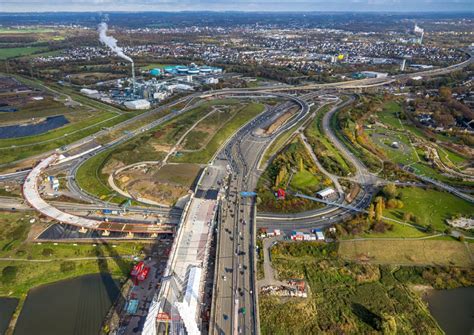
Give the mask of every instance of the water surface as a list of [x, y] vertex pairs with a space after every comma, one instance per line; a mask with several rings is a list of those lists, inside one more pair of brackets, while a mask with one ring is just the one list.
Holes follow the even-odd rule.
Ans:
[[38, 135], [57, 128], [58, 128], [70, 122], [67, 119], [64, 115], [48, 117], [43, 121], [38, 123], [32, 124], [20, 125], [13, 125], [0, 127], [0, 139], [15, 138], [36, 135]]
[[424, 298], [428, 303], [430, 312], [447, 335], [472, 335], [474, 331], [474, 287], [467, 287], [463, 288], [460, 288], [448, 290], [434, 290], [429, 292]]
[[104, 318], [120, 292], [119, 284], [107, 274], [92, 274], [43, 286], [33, 289], [29, 293], [17, 323], [14, 335], [61, 335], [98, 334]]
[[8, 327], [8, 325], [18, 303], [18, 299], [12, 298], [0, 297], [0, 334], [3, 334]]

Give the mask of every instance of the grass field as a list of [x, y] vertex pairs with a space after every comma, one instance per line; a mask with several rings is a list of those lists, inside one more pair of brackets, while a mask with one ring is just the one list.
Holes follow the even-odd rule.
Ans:
[[[409, 138], [405, 133], [401, 132], [396, 132], [388, 130], [382, 128], [374, 127], [372, 131], [367, 131], [373, 143], [385, 153], [388, 158], [392, 161], [396, 163], [400, 163], [405, 165], [409, 165], [419, 161], [416, 150], [412, 146]], [[394, 142], [398, 142], [400, 148], [395, 148], [390, 145]]]
[[314, 185], [318, 185], [320, 184], [322, 180], [322, 176], [320, 175], [316, 175], [305, 169], [304, 170], [296, 172], [293, 176], [290, 183], [290, 187], [293, 189], [297, 190], [301, 190], [303, 191], [309, 188], [311, 189]]
[[470, 267], [474, 265], [471, 259], [467, 248], [473, 248], [469, 245], [468, 247], [462, 243], [456, 241], [436, 240], [392, 240], [388, 241], [380, 240], [367, 240], [363, 241], [341, 241], [339, 248], [339, 254], [344, 259], [355, 261], [366, 261], [377, 264], [418, 265], [448, 265], [466, 267]]
[[38, 53], [44, 51], [48, 50], [47, 49], [46, 47], [17, 47], [15, 48], [0, 48], [0, 60], [22, 56], [30, 55], [34, 53]]
[[462, 164], [466, 162], [466, 158], [456, 153], [445, 148], [439, 147], [438, 148], [438, 153], [440, 158], [443, 162], [449, 166], [456, 167], [456, 165]]
[[[143, 248], [143, 244], [136, 242], [121, 243], [114, 246], [110, 245], [76, 244], [63, 244], [45, 243], [39, 244], [25, 241], [32, 225], [29, 221], [34, 217], [38, 223], [38, 217], [35, 213], [0, 212], [0, 253], [0, 258], [9, 258], [22, 259], [26, 261], [10, 261], [4, 260], [0, 261], [0, 296], [24, 297], [30, 288], [63, 279], [70, 278], [90, 273], [98, 273], [103, 269], [97, 260], [74, 260], [74, 266], [64, 266], [64, 263], [68, 263], [68, 259], [76, 258], [102, 256], [121, 256], [140, 255]], [[131, 259], [123, 258], [119, 260], [107, 259], [108, 268], [113, 275], [126, 277]], [[15, 267], [16, 273], [14, 280], [2, 274], [3, 269], [8, 266]], [[52, 260], [52, 262], [31, 262], [31, 260]]]
[[78, 168], [76, 175], [76, 182], [84, 191], [113, 203], [121, 203], [127, 199], [115, 193], [109, 186], [107, 182], [107, 175], [103, 174], [101, 171], [108, 158], [109, 158], [112, 150], [108, 150], [97, 155], [89, 159]]
[[[385, 232], [381, 233], [372, 232], [368, 233], [364, 233], [357, 236], [363, 238], [413, 238], [426, 237], [430, 235], [420, 230], [410, 226], [399, 223], [393, 222], [388, 222], [393, 225], [392, 230], [386, 230]], [[353, 238], [352, 236], [347, 236], [348, 239]]]
[[309, 126], [305, 130], [305, 134], [307, 137], [309, 143], [313, 149], [313, 151], [325, 169], [332, 173], [343, 176], [349, 175], [354, 169], [342, 156], [325, 135], [322, 129], [322, 120], [325, 114], [329, 111], [332, 106], [327, 105], [318, 110], [316, 116]]
[[47, 28], [14, 28], [0, 27], [0, 34], [21, 34], [40, 33], [47, 33], [54, 32], [54, 30]]
[[[443, 175], [434, 168], [419, 160], [419, 156], [416, 155], [416, 150], [408, 147], [410, 146], [409, 136], [416, 136], [417, 138], [426, 140], [426, 136], [422, 131], [406, 121], [400, 121], [399, 116], [402, 111], [401, 105], [395, 101], [390, 101], [384, 104], [383, 111], [377, 114], [378, 120], [388, 126], [392, 127], [395, 131], [386, 130], [376, 127], [375, 131], [379, 133], [383, 133], [389, 142], [394, 141], [398, 141], [402, 144], [402, 149], [395, 149], [390, 147], [390, 143], [381, 143], [375, 139], [376, 144], [387, 153], [387, 156], [396, 163], [401, 163], [406, 165], [414, 163], [413, 167], [417, 169], [417, 173], [423, 174], [450, 184], [457, 184], [456, 181]], [[453, 168], [457, 165], [465, 163], [467, 159], [464, 157], [438, 145], [438, 152], [441, 160], [447, 165]], [[442, 141], [448, 142], [453, 140], [448, 138], [443, 138]], [[437, 138], [439, 134], [435, 134]]]
[[219, 129], [224, 127], [236, 116], [239, 111], [241, 106], [236, 104], [237, 105], [225, 105], [221, 106], [215, 105], [215, 110], [212, 114], [208, 114], [205, 119], [198, 123], [194, 129], [188, 133], [184, 140], [183, 149], [188, 150], [201, 150], [205, 148], [207, 144]]
[[194, 152], [185, 152], [179, 157], [175, 156], [172, 160], [176, 162], [197, 163], [207, 163], [224, 142], [243, 125], [264, 111], [264, 105], [260, 103], [250, 103], [243, 108], [227, 123], [225, 127], [219, 129], [206, 146], [205, 149]]
[[383, 109], [382, 112], [376, 114], [380, 122], [397, 129], [401, 130], [403, 127], [401, 123], [400, 124], [399, 114], [401, 111], [401, 107], [399, 103], [395, 101], [388, 101], [383, 105]]
[[259, 294], [259, 307], [262, 335], [287, 335], [290, 328], [293, 335], [315, 334], [443, 334], [419, 297], [409, 292], [406, 282], [396, 279], [390, 267], [367, 264], [358, 264], [340, 259], [337, 255], [334, 244], [328, 244], [314, 242], [282, 243], [272, 249], [272, 263], [281, 278], [304, 278], [311, 289], [309, 298], [283, 298]]
[[426, 225], [430, 224], [437, 230], [442, 231], [447, 227], [445, 220], [450, 218], [453, 214], [458, 214], [470, 216], [474, 213], [474, 206], [468, 202], [448, 193], [432, 189], [425, 190], [421, 188], [402, 188], [400, 191], [401, 199], [405, 206], [401, 209], [388, 209], [384, 211], [384, 216], [390, 217], [395, 219], [402, 220], [404, 213], [412, 213], [418, 217], [421, 225]]

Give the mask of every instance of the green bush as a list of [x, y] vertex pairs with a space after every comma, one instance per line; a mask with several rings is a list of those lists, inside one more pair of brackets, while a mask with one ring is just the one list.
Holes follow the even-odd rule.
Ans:
[[18, 273], [18, 268], [15, 266], [8, 266], [2, 269], [2, 282], [7, 283], [11, 283], [16, 279], [17, 271]]
[[65, 262], [61, 262], [60, 267], [60, 271], [64, 273], [66, 272], [70, 272], [75, 270], [76, 268], [76, 264], [72, 261], [63, 261]]
[[46, 257], [49, 257], [53, 255], [54, 254], [54, 250], [50, 248], [44, 248], [42, 251], [42, 255]]

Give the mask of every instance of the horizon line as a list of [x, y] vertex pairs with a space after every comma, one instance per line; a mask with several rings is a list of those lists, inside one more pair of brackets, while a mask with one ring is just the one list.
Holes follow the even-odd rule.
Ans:
[[52, 13], [50, 14], [59, 13], [261, 13], [259, 14], [288, 13], [313, 14], [318, 13], [394, 13], [417, 14], [447, 13], [474, 14], [474, 10], [441, 10], [437, 9], [420, 11], [412, 10], [384, 10], [376, 9], [372, 10], [368, 9], [360, 10], [312, 10], [308, 11], [298, 10], [214, 10], [210, 9], [204, 10], [168, 10], [164, 9], [160, 10], [122, 10], [95, 10], [94, 11], [88, 10], [59, 10], [55, 11], [49, 10], [23, 11], [7, 11], [9, 10], [0, 11], [0, 15], [5, 14], [45, 14]]

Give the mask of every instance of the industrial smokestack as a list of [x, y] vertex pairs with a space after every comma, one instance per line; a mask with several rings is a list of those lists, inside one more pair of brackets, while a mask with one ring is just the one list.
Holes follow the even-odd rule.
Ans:
[[135, 74], [134, 63], [132, 59], [124, 53], [122, 48], [118, 46], [117, 45], [117, 41], [114, 37], [110, 36], [107, 35], [107, 31], [108, 27], [106, 23], [102, 22], [103, 23], [100, 23], [98, 27], [99, 37], [100, 41], [111, 49], [115, 54], [124, 59], [130, 62], [132, 66], [132, 78], [133, 92], [135, 92]]
[[406, 67], [406, 59], [403, 59], [400, 67], [400, 71], [405, 71]]
[[132, 82], [133, 94], [135, 94], [135, 73], [134, 62], [131, 63], [132, 69]]
[[415, 34], [419, 34], [421, 35], [419, 40], [419, 44], [422, 44], [424, 33], [424, 29], [420, 27], [416, 24], [415, 23], [414, 32]]

